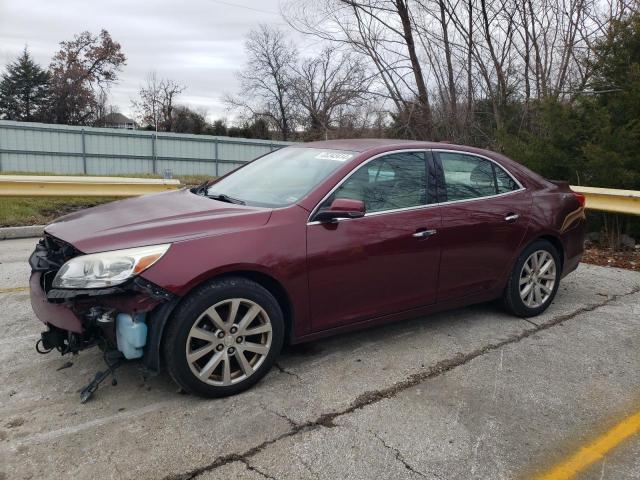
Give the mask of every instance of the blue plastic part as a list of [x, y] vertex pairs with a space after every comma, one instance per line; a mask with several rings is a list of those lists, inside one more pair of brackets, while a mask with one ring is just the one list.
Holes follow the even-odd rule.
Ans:
[[122, 352], [126, 359], [133, 359], [143, 357], [143, 348], [146, 344], [147, 338], [147, 326], [145, 322], [145, 318], [146, 314], [136, 314], [135, 316], [125, 313], [119, 313], [116, 318], [116, 334], [118, 350]]

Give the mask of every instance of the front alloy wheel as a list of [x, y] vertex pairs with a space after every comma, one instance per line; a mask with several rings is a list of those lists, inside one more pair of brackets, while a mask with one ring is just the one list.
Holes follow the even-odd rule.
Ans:
[[284, 322], [281, 308], [274, 296], [261, 285], [242, 277], [231, 277], [212, 281], [201, 286], [181, 302], [172, 316], [163, 339], [164, 360], [168, 371], [177, 384], [188, 392], [208, 397], [220, 397], [236, 394], [254, 385], [269, 371], [281, 349], [284, 338]]
[[186, 343], [186, 355], [191, 371], [203, 381], [213, 386], [227, 386], [241, 382], [250, 377], [265, 362], [271, 346], [273, 334], [270, 318], [263, 308], [253, 301], [242, 298], [234, 298], [221, 301], [205, 310], [191, 327]]

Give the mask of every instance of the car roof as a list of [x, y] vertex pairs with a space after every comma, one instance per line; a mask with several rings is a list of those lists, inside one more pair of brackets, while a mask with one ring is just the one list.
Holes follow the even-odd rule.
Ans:
[[301, 144], [293, 144], [292, 147], [301, 146], [312, 148], [325, 149], [346, 150], [361, 153], [367, 152], [374, 154], [382, 153], [398, 149], [428, 149], [451, 150], [482, 155], [495, 160], [499, 158], [512, 164], [512, 161], [495, 152], [469, 146], [456, 144], [444, 141], [440, 142], [397, 139], [375, 138], [358, 138], [356, 139], [341, 139], [309, 142]]
[[470, 146], [463, 145], [442, 141], [438, 142], [430, 141], [378, 138], [359, 138], [355, 139], [341, 139], [309, 142], [301, 144], [294, 144], [290, 146], [302, 146], [311, 148], [343, 150], [352, 151], [360, 153], [369, 152], [380, 153], [401, 148], [410, 149], [429, 149], [452, 150], [483, 155], [493, 159], [500, 157], [505, 158], [495, 152]]
[[356, 139], [341, 139], [292, 144], [291, 147], [306, 147], [323, 149], [346, 150], [370, 155], [379, 154], [398, 149], [423, 149], [448, 150], [480, 155], [496, 161], [511, 172], [516, 171], [535, 181], [539, 185], [548, 184], [547, 180], [533, 171], [501, 154], [496, 152], [475, 147], [445, 142], [424, 141], [380, 138], [358, 138]]
[[411, 140], [396, 139], [376, 138], [358, 138], [354, 139], [342, 139], [319, 141], [304, 143], [303, 146], [314, 148], [320, 148], [344, 150], [362, 152], [373, 149], [377, 149], [387, 147], [393, 148], [402, 147], [429, 148], [441, 148], [444, 143], [434, 142], [430, 142]]

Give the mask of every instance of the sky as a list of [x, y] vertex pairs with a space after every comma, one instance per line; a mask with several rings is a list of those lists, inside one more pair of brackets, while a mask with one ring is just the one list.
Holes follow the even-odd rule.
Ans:
[[116, 105], [123, 114], [132, 115], [131, 102], [149, 72], [155, 71], [158, 78], [168, 78], [179, 82], [188, 87], [180, 97], [180, 102], [196, 109], [205, 109], [210, 120], [221, 118], [234, 118], [223, 103], [224, 94], [237, 92], [236, 72], [245, 64], [244, 36], [261, 23], [275, 24], [289, 30], [280, 13], [279, 0], [139, 0], [0, 0], [0, 68], [16, 58], [26, 45], [37, 62], [44, 66], [48, 66], [61, 41], [73, 38], [74, 34], [87, 30], [97, 34], [102, 28], [107, 29], [114, 40], [120, 43], [127, 58], [127, 63], [120, 75], [119, 83], [113, 86], [110, 93], [110, 103]]

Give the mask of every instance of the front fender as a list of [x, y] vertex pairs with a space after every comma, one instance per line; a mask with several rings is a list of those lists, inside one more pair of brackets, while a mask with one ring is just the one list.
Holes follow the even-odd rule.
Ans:
[[171, 315], [180, 301], [180, 298], [174, 298], [173, 300], [163, 303], [150, 312], [147, 317], [149, 330], [147, 339], [147, 343], [144, 348], [143, 363], [148, 370], [155, 374], [159, 373], [161, 368], [160, 351], [164, 329]]

